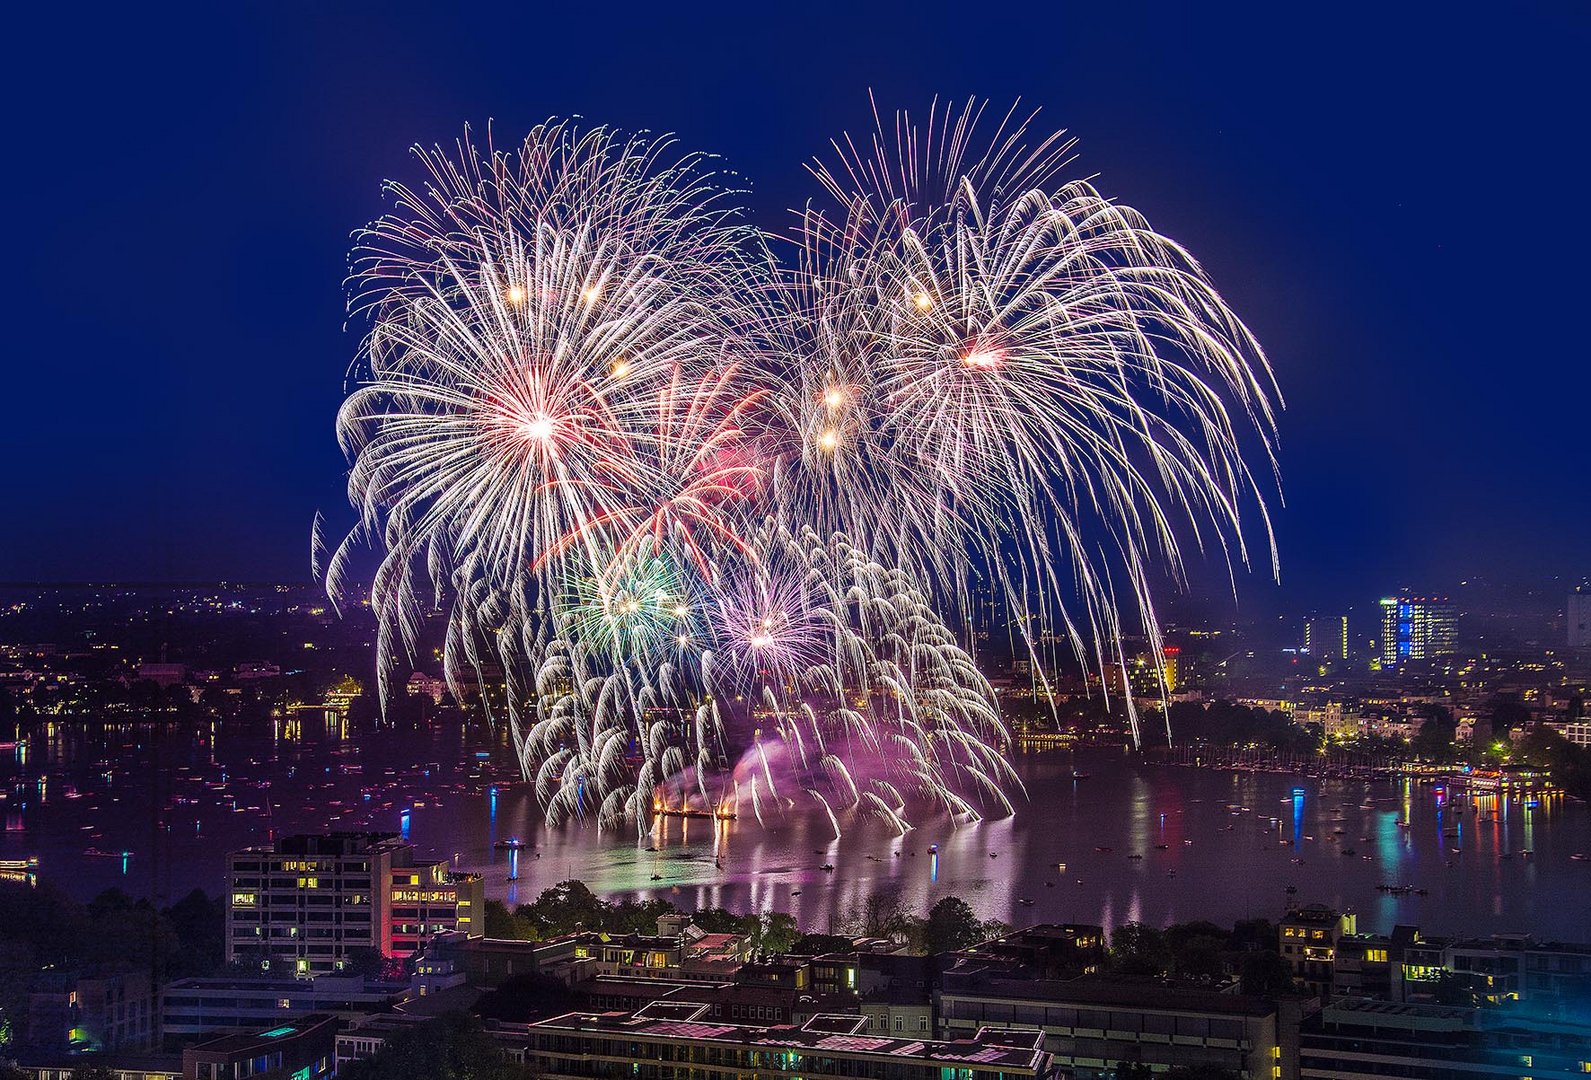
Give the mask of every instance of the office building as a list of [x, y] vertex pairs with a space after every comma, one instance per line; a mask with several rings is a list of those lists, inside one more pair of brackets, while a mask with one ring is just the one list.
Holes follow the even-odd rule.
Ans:
[[329, 1016], [311, 1016], [290, 1024], [281, 1024], [258, 1033], [226, 1035], [188, 1047], [182, 1054], [184, 1080], [248, 1080], [253, 1077], [280, 1077], [292, 1080], [322, 1080], [333, 1075], [339, 1019]]
[[1591, 649], [1591, 586], [1582, 585], [1569, 594], [1566, 605], [1567, 645], [1573, 649]]
[[1346, 616], [1313, 616], [1305, 620], [1303, 630], [1303, 648], [1311, 657], [1321, 661], [1346, 660], [1349, 655], [1348, 620]]
[[13, 1034], [17, 1041], [35, 1050], [71, 1054], [94, 1054], [144, 1050], [153, 1046], [157, 1038], [154, 996], [148, 974], [134, 972], [86, 976], [46, 970], [37, 976], [26, 999], [26, 1010]]
[[1445, 598], [1412, 597], [1403, 595], [1381, 599], [1382, 623], [1379, 649], [1382, 668], [1395, 668], [1407, 662], [1427, 661], [1454, 654], [1457, 648], [1457, 616], [1455, 607]]
[[416, 862], [413, 847], [394, 834], [335, 833], [321, 836], [301, 835], [283, 838], [271, 846], [248, 849], [230, 854], [228, 868], [230, 909], [226, 932], [228, 962], [257, 962], [262, 970], [305, 978], [338, 973], [359, 950], [374, 950], [389, 958], [407, 958], [438, 933], [455, 932], [478, 937], [484, 930], [484, 887], [478, 875], [449, 874], [444, 864]]
[[1043, 1046], [1060, 1072], [1077, 1080], [1111, 1078], [1119, 1061], [1140, 1062], [1157, 1072], [1176, 1066], [1198, 1066], [1227, 1070], [1247, 1080], [1291, 1080], [1296, 1040], [1296, 1003], [1265, 1000], [1210, 988], [1194, 988], [1092, 976], [1056, 980], [1019, 978], [978, 970], [976, 961], [966, 970], [951, 969], [943, 973], [936, 1001], [940, 1037], [957, 1038], [996, 1026], [1043, 1031]]
[[163, 989], [160, 1000], [161, 1027], [165, 1038], [185, 1038], [206, 1034], [264, 1029], [314, 1014], [327, 1014], [350, 1020], [388, 1008], [406, 990], [406, 984], [369, 983], [360, 975], [343, 975], [299, 979], [288, 976], [273, 978], [192, 978], [175, 981]]
[[1538, 1019], [1507, 1009], [1481, 1009], [1350, 999], [1328, 1005], [1301, 1025], [1299, 1076], [1305, 1080], [1383, 1080], [1388, 1077], [1417, 1077], [1426, 1080], [1545, 1080], [1585, 1076], [1591, 1072], [1591, 1027]]
[[390, 873], [389, 899], [390, 927], [388, 955], [403, 960], [420, 951], [435, 935], [446, 932], [458, 932], [470, 937], [482, 937], [484, 932], [484, 880], [480, 875], [450, 872], [445, 861], [394, 866]]

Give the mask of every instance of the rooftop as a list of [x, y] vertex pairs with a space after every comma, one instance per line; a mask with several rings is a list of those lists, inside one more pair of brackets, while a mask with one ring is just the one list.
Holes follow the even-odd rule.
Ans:
[[675, 1016], [672, 1008], [667, 1017], [654, 1014], [651, 1006], [635, 1014], [613, 1013], [569, 1013], [528, 1025], [526, 1031], [608, 1031], [673, 1040], [787, 1048], [877, 1056], [909, 1057], [956, 1063], [988, 1065], [1003, 1070], [1036, 1069], [1042, 1055], [1042, 1032], [981, 1029], [970, 1039], [942, 1041], [864, 1035], [867, 1018], [853, 1015], [819, 1014], [802, 1026], [752, 1026], [702, 1021], [705, 1004], [689, 1017]]

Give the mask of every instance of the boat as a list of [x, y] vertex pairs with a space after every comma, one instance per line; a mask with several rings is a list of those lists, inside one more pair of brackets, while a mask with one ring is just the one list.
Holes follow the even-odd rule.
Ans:
[[520, 849], [523, 845], [523, 842], [517, 838], [512, 838], [497, 841], [494, 845], [495, 849], [510, 850]]
[[1581, 852], [1577, 852], [1570, 855], [1571, 860], [1584, 862], [1585, 861], [1591, 860], [1591, 856], [1589, 856], [1585, 853]]
[[1033, 906], [1035, 902], [1031, 899], [1023, 898], [1019, 898], [1017, 902], [1021, 905], [1026, 906]]
[[833, 872], [835, 868], [834, 864], [830, 863], [826, 863], [822, 865], [821, 869], [826, 872]]
[[937, 843], [933, 843], [928, 846], [928, 853], [933, 854], [937, 854], [939, 849]]
[[737, 819], [737, 815], [734, 811], [722, 808], [715, 811], [685, 808], [662, 808], [654, 811], [658, 816], [688, 819], [713, 819], [727, 821], [733, 821]]
[[1132, 853], [1127, 855], [1128, 860], [1141, 860], [1144, 856], [1140, 853]]
[[1082, 771], [1074, 770], [1071, 775], [1073, 780], [1082, 780], [1090, 778], [1091, 774]]

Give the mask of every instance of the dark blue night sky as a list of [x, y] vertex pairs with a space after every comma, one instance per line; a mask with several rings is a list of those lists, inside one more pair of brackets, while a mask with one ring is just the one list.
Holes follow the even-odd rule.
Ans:
[[347, 234], [381, 211], [380, 179], [415, 176], [407, 146], [446, 139], [491, 117], [509, 141], [552, 113], [679, 133], [687, 146], [719, 152], [752, 182], [758, 220], [773, 225], [815, 190], [800, 167], [834, 135], [869, 124], [869, 87], [885, 107], [924, 108], [933, 95], [1021, 98], [1082, 139], [1077, 169], [1191, 248], [1271, 352], [1289, 408], [1282, 421], [1286, 506], [1278, 517], [1288, 604], [1356, 603], [1400, 584], [1438, 588], [1469, 573], [1530, 579], [1591, 569], [1591, 366], [1583, 339], [1588, 243], [1585, 63], [1591, 49], [1591, 6], [1285, 5], [978, 4], [877, 6], [745, 5], [710, 12], [687, 5], [505, 3], [454, 15], [383, 5], [223, 4], [181, 19], [146, 4], [12, 16], [6, 71], [7, 314], [0, 580], [307, 579], [309, 521], [318, 507], [343, 524], [342, 469], [331, 426], [355, 336], [342, 328]]

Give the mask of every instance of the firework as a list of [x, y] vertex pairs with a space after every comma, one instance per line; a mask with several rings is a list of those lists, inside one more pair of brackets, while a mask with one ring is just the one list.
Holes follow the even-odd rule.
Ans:
[[348, 593], [361, 546], [380, 555], [370, 588], [383, 690], [416, 650], [432, 613], [445, 619], [444, 663], [453, 689], [503, 711], [549, 818], [643, 825], [661, 801], [768, 808], [818, 802], [829, 812], [873, 813], [901, 830], [924, 804], [964, 817], [1009, 810], [1016, 784], [994, 696], [969, 655], [975, 593], [1006, 609], [1025, 649], [1059, 639], [1096, 672], [1125, 663], [1119, 640], [1132, 629], [1160, 642], [1149, 584], [1157, 567], [1181, 575], [1180, 536], [1246, 564], [1241, 508], [1256, 506], [1269, 535], [1260, 483], [1247, 464], [1251, 443], [1270, 471], [1275, 391], [1261, 349], [1186, 252], [1086, 184], [1057, 180], [1073, 146], [1066, 138], [1028, 139], [1029, 119], [1008, 114], [987, 134], [978, 105], [880, 124], [866, 150], [845, 139], [832, 166], [814, 166], [827, 200], [804, 211], [793, 245], [746, 226], [727, 178], [669, 142], [549, 121], [511, 152], [470, 143], [418, 153], [430, 179], [421, 192], [393, 184], [394, 209], [363, 232], [352, 261], [353, 304], [370, 323], [338, 422], [358, 524], [325, 559], [317, 518], [313, 554], [334, 598]]

